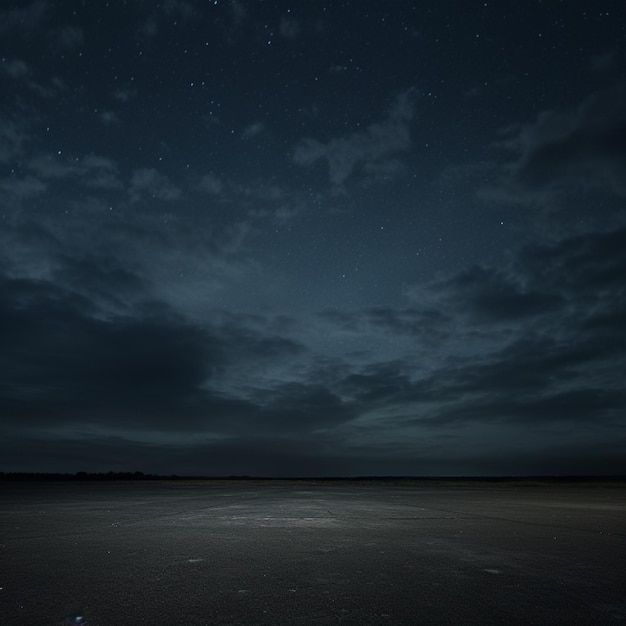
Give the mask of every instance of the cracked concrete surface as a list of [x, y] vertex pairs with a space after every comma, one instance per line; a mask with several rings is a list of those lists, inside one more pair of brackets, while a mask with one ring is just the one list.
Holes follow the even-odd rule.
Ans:
[[202, 483], [171, 483], [0, 485], [0, 623], [13, 626], [82, 623], [92, 625], [175, 624], [613, 624], [626, 623], [626, 491], [623, 486], [415, 485], [328, 483], [206, 481]]

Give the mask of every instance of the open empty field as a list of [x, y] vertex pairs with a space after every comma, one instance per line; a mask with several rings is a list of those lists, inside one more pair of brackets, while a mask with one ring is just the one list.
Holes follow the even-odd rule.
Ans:
[[626, 624], [626, 491], [623, 485], [423, 484], [209, 481], [203, 482], [108, 483], [0, 484], [0, 623], [12, 626], [81, 623], [90, 625], [321, 624]]

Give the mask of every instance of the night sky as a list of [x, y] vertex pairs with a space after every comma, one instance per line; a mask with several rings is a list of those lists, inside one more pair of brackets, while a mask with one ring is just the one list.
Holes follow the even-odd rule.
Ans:
[[623, 1], [492, 0], [370, 1], [119, 0], [108, 2], [2, 1], [0, 14], [0, 471], [142, 471], [147, 473], [268, 476], [626, 474], [626, 6]]

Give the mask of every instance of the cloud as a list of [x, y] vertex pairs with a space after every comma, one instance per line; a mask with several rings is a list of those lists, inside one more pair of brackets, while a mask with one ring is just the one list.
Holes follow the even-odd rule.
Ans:
[[344, 403], [340, 397], [324, 386], [320, 385], [297, 382], [292, 382], [281, 385], [277, 385], [261, 394], [257, 394], [255, 399], [260, 405], [259, 415], [255, 422], [250, 424], [250, 428], [257, 427], [261, 433], [276, 432], [282, 435], [309, 434], [329, 426], [336, 427], [353, 419], [357, 414], [357, 407], [349, 403]]
[[457, 274], [448, 280], [433, 286], [433, 290], [442, 296], [446, 304], [446, 311], [453, 307], [465, 314], [470, 314], [476, 319], [492, 323], [503, 321], [509, 322], [545, 314], [564, 305], [564, 299], [560, 294], [539, 291], [523, 284], [519, 277], [491, 268], [474, 266]]
[[[58, 154], [42, 154], [30, 157], [24, 164], [25, 173], [19, 176], [15, 175], [0, 180], [0, 188], [7, 202], [16, 202], [15, 208], [20, 208], [22, 201], [40, 196], [54, 185], [71, 180], [73, 184], [78, 184], [87, 189], [98, 190], [119, 190], [123, 188], [117, 165], [113, 160], [97, 155], [89, 155], [81, 159], [64, 157]], [[19, 154], [22, 150], [21, 146], [30, 139], [24, 131], [21, 135], [14, 127], [9, 126], [5, 146], [6, 155]]]
[[120, 125], [121, 121], [119, 117], [115, 112], [108, 110], [103, 110], [100, 114], [100, 119], [103, 124], [107, 126], [116, 125]]
[[50, 77], [46, 76], [44, 80], [36, 80], [33, 76], [30, 66], [20, 59], [2, 59], [1, 71], [12, 80], [16, 81], [16, 84], [25, 86], [27, 89], [41, 97], [46, 98], [56, 97], [65, 89], [65, 85], [61, 79], [57, 77]]
[[252, 138], [264, 132], [265, 128], [264, 124], [261, 122], [257, 122], [252, 124], [245, 128], [241, 136], [242, 140], [247, 140]]
[[[415, 92], [409, 89], [397, 98], [387, 116], [383, 121], [370, 125], [367, 129], [333, 139], [325, 143], [310, 138], [302, 140], [296, 147], [293, 156], [295, 163], [304, 166], [310, 166], [321, 160], [328, 163], [330, 182], [336, 186], [342, 186], [358, 167], [372, 170], [389, 169], [388, 160], [397, 153], [408, 150], [411, 146], [410, 125], [414, 115], [415, 103]], [[397, 165], [393, 165], [391, 169], [397, 169]]]
[[198, 189], [212, 196], [219, 196], [224, 190], [224, 185], [220, 179], [216, 176], [212, 174], [203, 175], [196, 185]]
[[24, 61], [17, 59], [8, 60], [3, 58], [1, 67], [3, 72], [10, 77], [18, 80], [26, 77], [30, 74], [30, 70], [28, 66]]
[[66, 158], [58, 155], [41, 155], [31, 158], [27, 165], [29, 170], [38, 177], [48, 181], [69, 179], [80, 180], [85, 186], [104, 189], [118, 189], [122, 187], [117, 165], [114, 161], [108, 158], [96, 155], [89, 155], [81, 159], [75, 158]]
[[618, 49], [613, 49], [611, 50], [605, 50], [604, 52], [591, 56], [588, 63], [588, 67], [589, 71], [602, 74], [611, 72], [619, 68], [620, 60], [620, 53]]
[[162, 10], [169, 15], [175, 15], [185, 20], [192, 19], [196, 14], [192, 3], [185, 0], [165, 0], [162, 6]]
[[148, 278], [139, 276], [136, 269], [131, 270], [127, 262], [110, 257], [105, 257], [92, 251], [87, 251], [82, 254], [72, 253], [67, 250], [58, 249], [56, 259], [49, 278], [54, 284], [70, 293], [79, 294], [91, 303], [91, 307], [101, 318], [106, 318], [113, 314], [122, 315], [131, 314], [135, 305], [148, 297], [152, 290], [152, 286]]
[[31, 141], [32, 137], [29, 131], [30, 124], [24, 118], [12, 118], [0, 116], [0, 163], [10, 161], [17, 156], [22, 154], [26, 145]]
[[626, 196], [626, 104], [626, 84], [620, 83], [611, 88], [596, 92], [588, 97], [575, 108], [558, 111], [545, 111], [538, 116], [536, 121], [517, 130], [502, 145], [516, 153], [516, 159], [507, 165], [504, 182], [508, 195], [534, 198], [549, 195], [568, 193], [581, 189], [610, 190], [622, 198]]
[[[60, 257], [58, 266], [48, 279], [16, 278], [5, 273], [0, 279], [0, 339], [4, 345], [0, 361], [0, 378], [3, 382], [0, 405], [5, 433], [30, 432], [31, 437], [61, 435], [70, 427], [76, 432], [98, 432], [109, 435], [131, 433], [140, 440], [142, 431], [157, 432], [215, 434], [219, 437], [241, 437], [241, 432], [265, 437], [307, 432], [321, 425], [347, 419], [353, 414], [331, 391], [316, 384], [290, 383], [256, 373], [246, 395], [245, 389], [230, 393], [221, 382], [225, 371], [236, 378], [255, 370], [261, 371], [271, 364], [302, 355], [304, 347], [291, 340], [262, 329], [256, 322], [246, 325], [227, 313], [223, 324], [197, 326], [161, 302], [150, 300], [151, 286], [142, 278], [110, 259], [95, 257]], [[107, 308], [104, 302], [126, 300], [127, 307]]]
[[16, 177], [7, 178], [0, 180], [0, 189], [5, 197], [9, 197], [10, 201], [16, 201], [18, 202], [41, 195], [48, 189], [48, 185], [38, 178], [33, 176], [25, 176], [20, 178]]
[[134, 171], [131, 178], [129, 191], [131, 202], [136, 202], [146, 195], [160, 200], [171, 201], [179, 199], [183, 192], [165, 176], [153, 168], [142, 168]]
[[157, 36], [159, 31], [157, 23], [155, 17], [151, 17], [142, 24], [139, 29], [139, 34], [147, 39], [151, 39]]
[[255, 319], [230, 314], [223, 323], [218, 325], [220, 337], [229, 345], [228, 359], [238, 362], [247, 363], [253, 362], [266, 364], [277, 359], [285, 358], [300, 355], [303, 351], [303, 346], [288, 338], [268, 332], [272, 327], [265, 323], [263, 318]]
[[311, 193], [303, 194], [263, 179], [256, 180], [248, 185], [232, 179], [224, 180], [211, 172], [192, 179], [191, 187], [231, 207], [233, 212], [242, 216], [242, 220], [237, 227], [248, 229], [247, 234], [261, 222], [268, 221], [283, 223], [293, 220], [297, 216], [307, 210], [311, 200]]
[[232, 0], [226, 4], [227, 10], [222, 27], [226, 33], [228, 43], [232, 45], [238, 41], [242, 33], [244, 26], [248, 20], [248, 8], [245, 3], [238, 0]]
[[379, 307], [366, 311], [365, 318], [368, 324], [372, 327], [400, 336], [417, 338], [426, 345], [433, 347], [441, 344], [447, 337], [449, 328], [453, 318], [449, 307], [441, 307], [438, 302], [432, 302], [433, 306], [429, 306], [426, 302], [421, 301], [418, 307], [401, 308]]
[[[538, 446], [551, 447], [550, 433], [561, 433], [561, 455], [573, 454], [583, 437], [609, 442], [623, 425], [626, 397], [620, 375], [626, 365], [626, 289], [621, 278], [626, 270], [626, 228], [601, 231], [524, 247], [502, 267], [478, 266], [426, 285], [409, 308], [384, 307], [277, 319], [267, 314], [246, 315], [203, 307], [203, 314], [192, 321], [184, 301], [168, 304], [160, 297], [161, 281], [149, 277], [139, 260], [108, 249], [67, 247], [32, 225], [30, 236], [36, 249], [48, 248], [55, 253], [46, 274], [27, 276], [16, 271], [11, 246], [2, 246], [8, 257], [0, 260], [0, 323], [3, 432], [5, 442], [27, 437], [33, 447], [50, 452], [51, 440], [78, 460], [79, 442], [95, 452], [116, 444], [139, 455], [137, 469], [150, 472], [160, 450], [167, 463], [159, 466], [160, 471], [256, 473], [346, 471], [362, 468], [406, 467], [408, 473], [435, 467], [476, 467], [493, 437], [502, 453], [527, 465]], [[369, 347], [359, 353], [326, 351], [324, 340], [354, 340]], [[490, 455], [494, 467], [508, 459]], [[393, 350], [378, 349], [393, 342]]]
[[610, 230], [593, 232], [567, 237], [547, 244], [526, 246], [520, 252], [518, 262], [518, 270], [526, 273], [529, 279], [542, 288], [561, 292], [566, 297], [583, 298], [596, 309], [599, 299], [612, 300], [619, 297], [624, 288], [622, 277], [626, 262], [626, 228], [619, 226]]
[[157, 4], [155, 9], [152, 9], [148, 15], [142, 22], [138, 29], [139, 34], [148, 40], [154, 39], [159, 33], [162, 24], [168, 25], [173, 23], [175, 27], [179, 22], [186, 24], [197, 17], [197, 12], [192, 2], [185, 0], [166, 0], [164, 2]]
[[[532, 458], [531, 445], [545, 445], [536, 434], [567, 429], [608, 442], [623, 422], [624, 397], [620, 375], [626, 365], [623, 329], [626, 318], [626, 229], [617, 227], [571, 236], [561, 236], [512, 251], [507, 263], [476, 265], [412, 288], [404, 305], [306, 313], [293, 306], [290, 318], [276, 319], [278, 296], [288, 301], [293, 295], [265, 265], [245, 258], [240, 242], [262, 215], [217, 223], [215, 211], [163, 226], [136, 205], [120, 207], [120, 214], [80, 202], [81, 213], [67, 221], [52, 220], [49, 210], [19, 215], [12, 234], [3, 231], [0, 258], [0, 378], [4, 386], [0, 398], [3, 441], [21, 441], [61, 462], [51, 449], [51, 441], [81, 463], [80, 441], [103, 465], [114, 446], [139, 455], [137, 468], [148, 472], [153, 461], [164, 471], [260, 472], [288, 467], [316, 473], [325, 467], [339, 469], [405, 467], [408, 473], [428, 468], [477, 463], [488, 455], [474, 451], [483, 445], [496, 467], [493, 438], [516, 459]], [[116, 162], [97, 155], [77, 160], [39, 155], [24, 161], [34, 191], [77, 179], [82, 189], [117, 189], [121, 179]], [[200, 185], [206, 193], [238, 198], [234, 210], [251, 207], [260, 211], [292, 200], [288, 191], [274, 185], [241, 187], [208, 174]], [[174, 200], [182, 191], [158, 170], [145, 168], [131, 172], [129, 194], [138, 201], [151, 196]], [[231, 312], [252, 298], [261, 313], [245, 316]], [[565, 435], [562, 455], [577, 449], [575, 435]], [[247, 454], [245, 459], [231, 459], [228, 455]]]
[[115, 91], [111, 94], [113, 98], [119, 101], [119, 102], [126, 103], [135, 98], [138, 93], [136, 89], [130, 88], [122, 88], [124, 89], [119, 89]]
[[[616, 228], [525, 246], [498, 268], [485, 265], [461, 271], [415, 290], [411, 308], [384, 307], [354, 312], [328, 311], [322, 314], [337, 342], [348, 336], [367, 338], [368, 345], [377, 348], [357, 358], [344, 356], [321, 367], [315, 377], [339, 397], [352, 416], [337, 428], [346, 441], [357, 442], [374, 455], [384, 441], [397, 446], [393, 458], [400, 458], [404, 446], [428, 440], [425, 457], [450, 455], [463, 458], [471, 441], [493, 453], [493, 441], [517, 456], [543, 444], [537, 433], [558, 433], [564, 451], [575, 448], [577, 436], [608, 442], [624, 427], [626, 395], [620, 375], [626, 365], [626, 340], [622, 331], [626, 322], [626, 287], [621, 277], [626, 273], [626, 228]], [[385, 336], [401, 347], [386, 355], [378, 348]]]
[[[437, 426], [495, 422], [546, 424], [558, 422], [576, 422], [591, 428], [610, 428], [623, 421], [624, 394], [618, 374], [626, 364], [626, 341], [619, 330], [626, 322], [626, 288], [621, 278], [626, 270], [626, 229], [618, 228], [525, 247], [504, 268], [475, 267], [436, 282], [413, 293], [417, 303], [446, 312], [446, 317], [436, 319], [439, 333], [448, 335], [445, 345], [448, 360], [408, 387], [404, 378], [401, 385], [389, 386], [387, 401], [414, 407], [415, 420]], [[388, 314], [376, 320], [401, 332], [405, 329], [393, 315]], [[405, 331], [413, 334], [411, 325]]]
[[288, 39], [296, 39], [299, 37], [301, 29], [298, 20], [284, 16], [282, 16], [280, 21], [280, 25], [279, 30], [282, 36]]
[[5, 278], [0, 285], [2, 296], [2, 340], [5, 347], [0, 366], [2, 379], [9, 387], [2, 397], [2, 412], [8, 421], [25, 420], [32, 426], [53, 426], [70, 422], [109, 424], [129, 420], [133, 423], [159, 423], [165, 428], [174, 410], [179, 411], [187, 401], [192, 403], [198, 387], [207, 377], [211, 359], [211, 349], [203, 333], [171, 317], [145, 315], [133, 318], [119, 316], [103, 319], [98, 317], [91, 301], [84, 296], [48, 282]]
[[88, 187], [103, 189], [118, 189], [122, 187], [122, 183], [119, 176], [119, 172], [117, 164], [112, 160], [108, 158], [96, 155], [89, 155], [80, 160], [81, 171], [81, 175], [87, 179], [85, 183]]
[[46, 16], [51, 8], [48, 2], [41, 0], [36, 0], [23, 7], [0, 10], [0, 33], [23, 34], [29, 34], [38, 29], [45, 20]]
[[362, 371], [350, 374], [341, 381], [341, 389], [342, 393], [351, 395], [362, 408], [369, 406], [370, 407], [391, 401], [401, 399], [408, 393], [410, 394], [413, 387], [409, 374], [410, 368], [406, 362], [400, 361], [376, 363], [364, 367]]
[[80, 46], [84, 43], [84, 33], [82, 29], [76, 26], [66, 26], [59, 30], [56, 39], [56, 46], [65, 49], [74, 49]]

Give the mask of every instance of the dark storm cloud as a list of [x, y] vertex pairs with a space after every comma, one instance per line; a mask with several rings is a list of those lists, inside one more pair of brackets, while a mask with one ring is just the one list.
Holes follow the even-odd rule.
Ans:
[[218, 325], [220, 336], [228, 345], [230, 358], [237, 361], [262, 360], [267, 360], [271, 361], [285, 357], [298, 355], [303, 351], [303, 347], [292, 340], [277, 334], [260, 333], [256, 324], [246, 325], [247, 319], [232, 315], [230, 320]]
[[260, 432], [267, 433], [273, 431], [284, 434], [303, 433], [310, 433], [327, 426], [338, 426], [358, 416], [357, 408], [350, 403], [344, 403], [338, 395], [322, 385], [303, 383], [288, 383], [274, 387], [270, 390], [257, 395], [255, 399], [261, 406], [256, 425]]
[[406, 362], [387, 362], [367, 366], [358, 373], [354, 373], [347, 376], [341, 381], [341, 391], [350, 394], [361, 407], [370, 406], [381, 401], [385, 403], [394, 399], [399, 400], [413, 393], [414, 388], [407, 373], [411, 369]]
[[624, 341], [614, 346], [598, 345], [591, 337], [573, 346], [571, 336], [561, 341], [553, 341], [547, 338], [522, 338], [512, 345], [480, 357], [451, 357], [445, 366], [433, 369], [424, 377], [412, 381], [415, 364], [410, 360], [377, 364], [343, 378], [338, 386], [343, 394], [348, 394], [359, 411], [372, 411], [378, 408], [398, 417], [389, 419], [390, 432], [399, 425], [413, 424], [431, 427], [435, 432], [450, 427], [503, 424], [538, 427], [559, 424], [575, 424], [592, 430], [617, 429], [623, 423], [626, 394], [620, 386], [619, 372], [626, 366]]
[[[603, 298], [619, 298], [624, 292], [624, 283], [623, 278], [626, 267], [626, 228], [622, 226], [602, 232], [591, 232], [559, 240], [548, 245], [533, 245], [525, 247], [521, 252], [519, 258], [519, 270], [528, 275], [530, 280], [542, 288], [561, 291], [565, 294], [571, 293], [580, 297]], [[598, 304], [595, 299], [592, 304]]]
[[[451, 359], [448, 365], [417, 384], [418, 398], [451, 402], [465, 408], [452, 413], [472, 413], [477, 420], [512, 419], [547, 421], [569, 419], [569, 414], [557, 412], [558, 407], [566, 408], [565, 402], [559, 403], [558, 398], [575, 397], [580, 391], [581, 397], [601, 399], [605, 398], [606, 402], [597, 406], [620, 411], [617, 373], [624, 365], [624, 341], [607, 342], [592, 333], [580, 338], [574, 331], [559, 339], [538, 335], [520, 336], [511, 344], [480, 357]], [[603, 414], [587, 412], [587, 418], [602, 422]], [[526, 412], [524, 407], [534, 406], [534, 412]], [[442, 419], [442, 414], [437, 412], [432, 420]], [[518, 407], [518, 411], [512, 412], [512, 407]], [[605, 390], [596, 386], [606, 385]], [[505, 405], [508, 412], [503, 412]]]
[[391, 333], [391, 337], [404, 338], [404, 357], [344, 368], [335, 368], [335, 375], [325, 382], [351, 403], [358, 414], [380, 411], [388, 415], [390, 432], [404, 423], [438, 429], [501, 424], [538, 427], [563, 423], [598, 430], [617, 428], [624, 418], [625, 396], [620, 374], [626, 366], [626, 341], [623, 330], [626, 326], [626, 229], [602, 231], [525, 246], [499, 269], [482, 264], [419, 288], [413, 295], [415, 306], [407, 309], [380, 308], [359, 312], [325, 311], [323, 319], [349, 334]]
[[511, 183], [522, 193], [539, 194], [545, 191], [560, 191], [584, 188], [600, 189], [607, 187], [620, 196], [626, 198], [626, 103], [626, 85], [621, 83], [611, 88], [593, 93], [576, 107], [568, 110], [543, 111], [534, 122], [522, 128], [518, 135], [509, 143], [510, 147], [519, 152], [519, 157], [510, 166]]
[[478, 397], [468, 398], [442, 409], [429, 419], [438, 426], [477, 424], [483, 422], [494, 422], [515, 423], [529, 427], [538, 427], [563, 423], [568, 425], [591, 428], [612, 428], [617, 430], [623, 422], [623, 407], [626, 400], [626, 394], [621, 390], [609, 390], [590, 387], [544, 394], [535, 394], [530, 397], [518, 396], [503, 396], [484, 399]]
[[487, 322], [512, 321], [522, 318], [543, 315], [563, 305], [564, 301], [560, 294], [537, 291], [527, 287], [520, 283], [517, 276], [507, 275], [493, 268], [475, 266], [458, 274], [449, 280], [434, 287], [444, 296], [448, 306], [458, 307], [459, 312], [471, 313], [475, 317]]
[[105, 304], [112, 305], [119, 311], [127, 310], [128, 303], [133, 301], [133, 296], [137, 294], [143, 295], [152, 287], [147, 280], [138, 276], [114, 258], [103, 257], [88, 253], [80, 257], [69, 256], [60, 249], [56, 259], [56, 268], [52, 271], [51, 280], [58, 286], [62, 285], [76, 293], [81, 293], [90, 299], [94, 304]]
[[618, 311], [625, 296], [623, 277], [626, 267], [626, 228], [617, 227], [612, 230], [590, 232], [536, 244], [529, 244], [520, 248], [507, 264], [496, 268], [486, 265], [477, 265], [408, 292], [414, 301], [438, 310], [438, 316], [446, 315], [472, 322], [509, 323], [532, 323], [533, 318], [542, 318], [537, 324], [562, 323], [564, 330], [571, 328], [575, 320], [591, 320], [595, 315]]
[[[0, 91], [5, 105], [0, 120], [0, 410], [0, 458], [7, 470], [22, 463], [19, 456], [41, 457], [41, 469], [290, 474], [359, 472], [500, 471], [512, 458], [519, 468], [533, 467], [533, 454], [553, 454], [559, 441], [567, 465], [579, 450], [597, 468], [600, 446], [612, 442], [624, 417], [626, 230], [624, 226], [626, 88], [614, 82], [623, 60], [611, 43], [623, 25], [620, 15], [544, 7], [536, 11], [497, 6], [422, 9], [370, 1], [361, 13], [344, 2], [327, 6], [174, 0], [160, 2], [60, 3], [24, 0], [0, 7], [0, 32], [7, 45], [0, 64]], [[588, 435], [597, 438], [595, 452], [577, 446]]]
[[38, 424], [80, 421], [87, 424], [98, 414], [103, 421], [162, 419], [167, 411], [178, 407], [207, 377], [217, 349], [201, 332], [179, 321], [157, 315], [132, 318], [120, 316], [103, 319], [90, 301], [81, 295], [45, 281], [4, 278], [0, 287], [2, 292], [2, 379], [13, 391], [3, 395], [3, 414], [7, 419], [31, 421]]
[[[620, 374], [626, 366], [626, 341], [623, 330], [626, 326], [626, 233], [625, 229], [589, 234], [524, 248], [506, 268], [475, 267], [433, 284], [421, 292], [431, 308], [439, 306], [442, 313], [419, 315], [419, 308], [397, 311], [381, 309], [366, 314], [371, 325], [406, 336], [413, 354], [400, 360], [365, 367], [341, 378], [338, 388], [360, 406], [396, 407], [398, 415], [414, 415], [417, 423], [428, 423], [434, 427], [501, 422], [525, 424], [576, 423], [599, 428], [616, 426], [624, 417], [624, 395]], [[435, 330], [438, 336], [439, 356], [445, 355], [445, 361], [430, 361], [426, 349]], [[349, 329], [359, 328], [355, 320], [349, 320]]]
[[[326, 389], [304, 384], [286, 384], [266, 376], [265, 389], [251, 389], [252, 401], [245, 400], [242, 393], [223, 393], [213, 384], [215, 377], [236, 375], [240, 368], [262, 367], [303, 353], [304, 347], [272, 330], [284, 328], [285, 324], [255, 322], [227, 314], [214, 318], [214, 325], [194, 325], [163, 303], [150, 300], [151, 285], [112, 258], [68, 256], [57, 250], [51, 279], [13, 278], [9, 272], [12, 265], [6, 260], [0, 267], [5, 272], [0, 283], [0, 338], [3, 348], [0, 364], [0, 379], [6, 387], [0, 402], [8, 433], [27, 428], [55, 429], [68, 426], [107, 429], [155, 429], [173, 432], [199, 431], [214, 428], [223, 433], [238, 433], [241, 428], [266, 433], [307, 432], [321, 422], [338, 420], [344, 412], [340, 401]], [[52, 250], [58, 243], [44, 228], [32, 226], [30, 240]]]
[[445, 334], [452, 318], [442, 309], [414, 308], [395, 309], [391, 308], [378, 307], [368, 311], [366, 315], [368, 322], [374, 326], [400, 335], [417, 337], [428, 342], [435, 342]]

